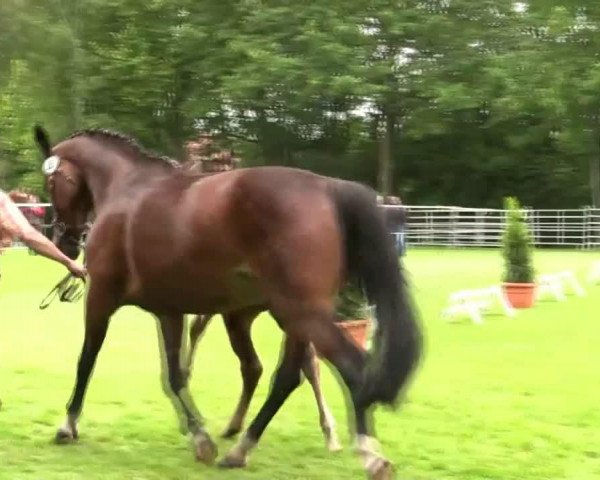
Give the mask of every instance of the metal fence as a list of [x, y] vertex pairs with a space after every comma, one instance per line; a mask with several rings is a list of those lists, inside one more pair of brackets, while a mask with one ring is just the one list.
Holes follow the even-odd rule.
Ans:
[[[496, 247], [500, 245], [507, 214], [506, 210], [447, 206], [394, 206], [384, 205], [384, 209], [404, 208], [409, 216], [406, 234], [409, 244], [416, 245], [458, 247]], [[578, 209], [525, 209], [524, 214], [531, 231], [535, 245], [541, 247], [566, 247], [586, 249], [600, 248], [600, 209], [587, 207]], [[18, 204], [20, 208], [37, 206], [44, 207], [46, 211], [42, 225], [42, 229], [47, 236], [51, 236], [52, 204]]]
[[[408, 219], [407, 236], [409, 244], [457, 247], [496, 247], [500, 245], [503, 231], [506, 223], [507, 211], [500, 209], [471, 208], [448, 206], [412, 206], [398, 207], [385, 205], [385, 209], [403, 208], [407, 209]], [[524, 209], [523, 212], [532, 235], [534, 244], [539, 247], [566, 247], [586, 249], [600, 248], [600, 209], [587, 207], [578, 209]]]

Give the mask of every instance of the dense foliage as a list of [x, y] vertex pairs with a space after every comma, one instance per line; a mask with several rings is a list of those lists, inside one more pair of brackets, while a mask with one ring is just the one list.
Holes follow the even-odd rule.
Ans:
[[0, 5], [0, 186], [40, 188], [37, 154], [32, 144], [31, 125], [38, 120], [48, 127], [55, 140], [81, 127], [102, 126], [132, 134], [148, 147], [181, 158], [184, 144], [200, 128], [224, 134], [247, 164], [278, 164], [300, 166], [328, 174], [361, 180], [378, 187], [382, 193], [400, 193], [407, 203], [439, 203], [498, 207], [505, 195], [517, 195], [525, 204], [537, 207], [600, 205], [600, 4], [571, 0], [534, 0], [518, 2], [506, 0], [345, 0], [290, 2], [244, 0], [216, 2], [181, 0], [1, 0]]
[[504, 270], [503, 281], [511, 283], [533, 283], [535, 276], [532, 257], [533, 253], [533, 241], [527, 225], [519, 202], [516, 198], [510, 197], [505, 198], [504, 207], [507, 211], [506, 227], [502, 239], [502, 254], [504, 262]]
[[360, 320], [369, 319], [371, 316], [368, 301], [362, 288], [356, 281], [349, 281], [346, 285], [339, 293], [336, 306], [336, 319], [340, 322]]

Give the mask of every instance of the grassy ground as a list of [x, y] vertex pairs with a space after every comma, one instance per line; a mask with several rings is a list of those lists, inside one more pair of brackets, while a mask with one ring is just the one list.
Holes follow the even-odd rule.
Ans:
[[[483, 327], [467, 323], [447, 324], [438, 317], [449, 291], [497, 283], [502, 265], [497, 251], [411, 250], [407, 262], [426, 332], [427, 350], [425, 361], [410, 391], [407, 403], [397, 412], [377, 410], [378, 436], [386, 453], [396, 465], [401, 479], [600, 479], [600, 381], [600, 286], [588, 286], [588, 296], [561, 303], [548, 299], [511, 320], [500, 315], [488, 316]], [[323, 369], [325, 395], [337, 419], [345, 451], [332, 455], [324, 449], [312, 393], [306, 383], [296, 392], [272, 422], [246, 471], [224, 472], [194, 463], [186, 439], [178, 433], [174, 411], [161, 389], [156, 328], [152, 318], [137, 309], [124, 308], [115, 315], [88, 392], [78, 445], [59, 447], [51, 443], [72, 388], [82, 337], [82, 305], [55, 304], [43, 312], [36, 307], [49, 288], [62, 276], [62, 270], [45, 259], [11, 251], [0, 258], [0, 399], [0, 480], [9, 479], [266, 479], [272, 480], [362, 478], [362, 471], [350, 448], [342, 395], [330, 372]], [[196, 360], [192, 391], [214, 437], [224, 426], [237, 401], [240, 384], [237, 361], [228, 346], [221, 321], [217, 319], [204, 337]], [[249, 413], [254, 414], [265, 397], [278, 354], [281, 336], [271, 319], [265, 315], [256, 322], [253, 336], [266, 370]], [[545, 251], [536, 253], [538, 271], [574, 270], [583, 281], [590, 263], [597, 253]], [[218, 439], [221, 453], [232, 443]]]

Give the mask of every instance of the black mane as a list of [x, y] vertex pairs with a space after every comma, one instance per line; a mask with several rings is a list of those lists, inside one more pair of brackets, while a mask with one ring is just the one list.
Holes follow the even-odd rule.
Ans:
[[178, 168], [182, 165], [178, 161], [166, 156], [159, 155], [153, 152], [147, 150], [138, 143], [134, 138], [112, 130], [95, 128], [80, 130], [70, 135], [68, 139], [85, 136], [92, 138], [99, 138], [115, 145], [116, 147], [128, 149], [138, 159], [147, 162], [157, 163], [158, 162], [174, 168]]

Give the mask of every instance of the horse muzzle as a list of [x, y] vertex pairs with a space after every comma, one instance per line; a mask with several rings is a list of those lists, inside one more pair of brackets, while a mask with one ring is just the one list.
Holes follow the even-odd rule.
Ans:
[[77, 239], [69, 235], [62, 235], [55, 243], [61, 252], [71, 259], [76, 260], [79, 256], [81, 250], [79, 242]]

